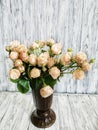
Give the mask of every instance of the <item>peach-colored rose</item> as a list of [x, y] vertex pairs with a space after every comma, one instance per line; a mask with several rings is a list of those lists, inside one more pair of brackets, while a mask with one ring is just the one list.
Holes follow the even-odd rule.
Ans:
[[66, 54], [62, 55], [60, 61], [62, 65], [66, 65], [70, 63], [71, 57], [67, 52]]
[[52, 77], [53, 79], [57, 79], [60, 75], [60, 71], [57, 67], [53, 66], [55, 67], [50, 68], [49, 73]]
[[83, 62], [82, 65], [82, 70], [85, 71], [89, 71], [91, 68], [91, 64], [90, 64], [87, 62]]
[[45, 42], [41, 41], [38, 41], [38, 45], [41, 47], [45, 46]]
[[30, 49], [34, 49], [39, 47], [39, 44], [35, 42], [34, 42], [30, 45]]
[[17, 67], [18, 67], [22, 65], [23, 63], [21, 59], [17, 59], [16, 61], [15, 59], [14, 66]]
[[73, 77], [74, 78], [75, 78], [79, 80], [83, 79], [84, 77], [84, 71], [80, 69], [78, 69], [74, 71], [72, 75]]
[[19, 56], [22, 61], [27, 62], [28, 62], [28, 58], [29, 58], [28, 54], [25, 52], [21, 52]]
[[55, 42], [53, 39], [50, 39], [46, 40], [46, 45], [52, 46]]
[[53, 67], [56, 62], [56, 60], [55, 59], [51, 57], [52, 58], [48, 58], [48, 63], [47, 64], [48, 68], [52, 67], [52, 65]]
[[25, 67], [22, 65], [23, 66], [19, 66], [17, 69], [21, 72], [19, 73], [23, 73], [25, 71]]
[[16, 41], [11, 41], [10, 44], [10, 49], [13, 50], [15, 48], [19, 47], [20, 43], [19, 41], [15, 40]]
[[40, 89], [40, 95], [44, 98], [46, 98], [53, 94], [54, 90], [49, 86], [47, 86]]
[[9, 75], [11, 79], [15, 80], [19, 78], [20, 76], [20, 71], [17, 69], [12, 69], [9, 71]]
[[53, 44], [51, 48], [51, 50], [53, 54], [57, 54], [61, 53], [62, 46], [59, 42], [58, 44]]
[[32, 78], [36, 78], [40, 77], [41, 71], [38, 69], [37, 68], [33, 68], [30, 72], [30, 77]]
[[27, 47], [23, 44], [21, 44], [18, 48], [18, 52], [27, 52], [28, 51]]
[[32, 54], [31, 53], [28, 60], [31, 65], [35, 66], [37, 62], [37, 58], [36, 55]]
[[48, 64], [49, 53], [47, 52], [45, 52], [41, 54], [40, 55], [37, 59], [38, 66], [42, 66], [40, 67], [45, 66], [46, 66], [47, 62]]
[[83, 52], [81, 52], [81, 51], [77, 53], [75, 57], [75, 61], [80, 64], [81, 63], [82, 63], [87, 59], [87, 55]]
[[12, 51], [9, 56], [10, 59], [14, 60], [18, 59], [19, 54], [17, 53], [19, 52], [16, 52]]

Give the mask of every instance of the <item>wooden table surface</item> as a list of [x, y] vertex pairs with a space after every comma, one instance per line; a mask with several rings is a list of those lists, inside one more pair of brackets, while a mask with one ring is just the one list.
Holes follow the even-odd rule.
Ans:
[[[70, 95], [64, 94], [54, 94], [53, 102], [52, 107], [55, 112], [57, 117], [54, 125], [50, 127], [45, 129], [46, 130], [98, 130], [98, 95], [74, 95], [68, 94]], [[19, 93], [1, 92], [0, 93], [0, 130], [43, 130], [35, 127], [34, 127], [30, 121], [30, 117], [31, 113], [35, 108], [32, 99], [32, 95], [30, 94], [24, 95]]]

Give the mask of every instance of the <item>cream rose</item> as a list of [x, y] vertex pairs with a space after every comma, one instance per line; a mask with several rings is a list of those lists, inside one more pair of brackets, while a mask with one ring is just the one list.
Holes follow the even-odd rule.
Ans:
[[81, 63], [82, 63], [87, 59], [87, 55], [83, 52], [81, 52], [81, 51], [77, 53], [75, 57], [75, 61], [80, 64]]
[[41, 71], [38, 69], [37, 68], [33, 68], [30, 72], [30, 77], [32, 78], [36, 78], [40, 77]]
[[70, 63], [71, 57], [67, 52], [66, 54], [62, 55], [60, 61], [62, 65], [66, 65]]
[[29, 55], [29, 56], [28, 60], [31, 65], [35, 66], [37, 62], [37, 58], [36, 55], [33, 54]]
[[17, 59], [16, 61], [15, 59], [14, 66], [17, 67], [22, 66], [23, 63], [21, 59]]
[[21, 44], [18, 48], [18, 52], [27, 52], [28, 51], [27, 47], [23, 44]]
[[27, 62], [28, 62], [28, 58], [29, 58], [28, 54], [25, 52], [21, 52], [19, 56], [22, 61]]
[[45, 66], [46, 66], [47, 62], [48, 64], [49, 53], [47, 52], [45, 52], [41, 54], [40, 55], [37, 59], [37, 62], [38, 66], [42, 66], [40, 67]]
[[57, 67], [53, 66], [55, 67], [50, 68], [49, 73], [52, 77], [53, 79], [57, 79], [60, 75], [60, 71]]
[[23, 73], [25, 71], [25, 67], [22, 65], [23, 66], [19, 66], [17, 69], [21, 72], [19, 73]]
[[74, 78], [75, 78], [79, 80], [83, 79], [84, 77], [84, 71], [80, 69], [78, 69], [74, 71], [72, 75], [73, 77]]
[[48, 58], [48, 63], [47, 64], [48, 68], [49, 68], [55, 65], [56, 61], [55, 59], [51, 57], [52, 58]]
[[34, 42], [30, 45], [30, 49], [34, 49], [39, 47], [39, 44], [35, 42]]
[[51, 50], [53, 54], [57, 54], [61, 53], [62, 46], [59, 42], [58, 44], [53, 44], [51, 48]]
[[91, 68], [91, 64], [87, 63], [89, 62], [85, 62], [83, 63], [82, 64], [82, 70], [85, 71], [89, 71]]
[[16, 41], [11, 41], [10, 44], [10, 49], [13, 50], [15, 48], [19, 47], [20, 43], [19, 41], [15, 40]]
[[9, 56], [10, 59], [14, 60], [18, 59], [19, 53], [17, 52], [12, 51]]
[[40, 95], [44, 98], [46, 98], [53, 94], [54, 91], [53, 90], [50, 86], [47, 86], [40, 89]]
[[53, 39], [50, 39], [46, 40], [46, 45], [52, 46], [55, 42]]
[[20, 71], [17, 69], [11, 69], [9, 72], [9, 77], [14, 80], [18, 79], [20, 76]]

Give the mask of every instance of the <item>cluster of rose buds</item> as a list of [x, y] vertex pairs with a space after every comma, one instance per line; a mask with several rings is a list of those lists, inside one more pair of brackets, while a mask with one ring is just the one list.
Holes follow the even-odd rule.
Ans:
[[[92, 58], [90, 61], [88, 61], [87, 56], [84, 52], [81, 51], [79, 52], [75, 55], [73, 55], [72, 50], [70, 47], [66, 53], [63, 53], [62, 51], [62, 47], [61, 43], [54, 43], [56, 42], [52, 39], [49, 39], [45, 41], [38, 41], [32, 42], [32, 44], [27, 48], [24, 44], [20, 44], [20, 42], [18, 41], [12, 41], [9, 46], [6, 46], [6, 49], [9, 53], [9, 57], [13, 62], [13, 68], [9, 71], [9, 75], [11, 79], [15, 80], [19, 79], [21, 75], [23, 72], [27, 73], [25, 66], [25, 63], [28, 67], [28, 68], [30, 67], [28, 74], [27, 74], [29, 79], [35, 79], [40, 77], [44, 79], [45, 77], [42, 75], [50, 75], [53, 80], [58, 80], [60, 76], [61, 76], [66, 73], [71, 73], [73, 77], [74, 78], [79, 79], [79, 80], [84, 78], [84, 74], [85, 72], [90, 70], [91, 68], [91, 63], [95, 62], [94, 61]], [[53, 92], [52, 88], [47, 84], [46, 87], [42, 87], [40, 91], [41, 96], [45, 98], [46, 97], [52, 94]]]

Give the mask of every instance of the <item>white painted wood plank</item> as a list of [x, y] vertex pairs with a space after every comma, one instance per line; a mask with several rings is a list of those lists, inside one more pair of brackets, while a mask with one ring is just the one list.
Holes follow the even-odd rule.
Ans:
[[[52, 107], [53, 109], [56, 113], [57, 118], [55, 124], [47, 129], [48, 130], [85, 130], [98, 130], [98, 122], [97, 124], [98, 116], [98, 95], [77, 95], [79, 94], [74, 95], [68, 94], [70, 95], [64, 94], [54, 94], [54, 97]], [[34, 126], [33, 126], [30, 120], [30, 116], [35, 107], [33, 103], [32, 96], [31, 94], [23, 95], [25, 94], [15, 93], [7, 93], [2, 92], [1, 94], [0, 92], [0, 130], [40, 130], [42, 130], [38, 128]]]
[[[0, 3], [0, 58], [0, 68], [2, 68], [2, 73], [0, 73], [0, 91], [4, 90], [5, 91], [17, 91], [17, 89], [13, 84], [9, 82], [8, 77], [8, 71], [11, 65], [10, 61], [6, 58], [6, 51], [4, 50], [5, 46], [6, 45], [12, 40], [19, 40], [23, 43], [27, 45], [29, 45], [33, 40], [37, 40], [39, 39], [44, 40], [50, 37], [54, 38], [57, 42], [61, 42], [65, 51], [68, 47], [72, 47], [75, 52], [81, 50], [85, 51], [90, 58], [91, 56], [96, 58], [96, 62], [93, 67], [92, 71], [88, 74], [85, 76], [87, 76], [84, 80], [80, 81], [77, 81], [70, 78], [72, 77], [67, 75], [61, 80], [62, 81], [55, 86], [57, 86], [56, 91], [58, 92], [79, 93], [98, 93], [98, 82], [97, 78], [98, 72], [98, 38], [98, 0], [55, 0], [51, 1], [47, 0], [16, 0], [1, 0]], [[92, 76], [93, 78], [93, 83], [92, 80]]]
[[97, 116], [95, 112], [92, 108], [90, 102], [90, 98], [89, 100], [88, 95], [82, 96], [83, 95], [79, 96], [78, 95], [76, 96], [71, 96], [70, 94], [69, 99], [71, 106], [73, 114], [73, 116], [76, 123], [77, 121], [76, 125], [76, 129], [79, 130], [77, 129], [83, 130], [83, 129], [87, 130], [92, 129], [96, 130], [98, 129], [98, 125], [96, 121], [97, 121]]

